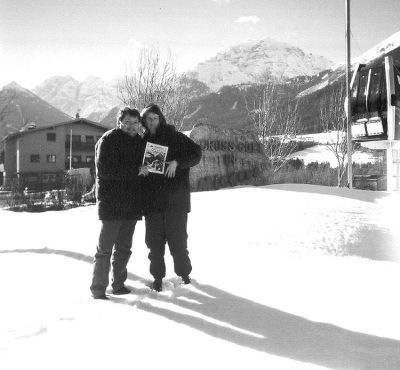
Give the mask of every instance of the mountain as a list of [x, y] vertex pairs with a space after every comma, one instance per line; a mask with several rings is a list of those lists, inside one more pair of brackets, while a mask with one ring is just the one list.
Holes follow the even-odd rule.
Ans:
[[[97, 113], [96, 118], [102, 119], [111, 108], [118, 104], [117, 91], [116, 83], [110, 83], [106, 82], [99, 77], [91, 76], [80, 82], [69, 76], [55, 76], [46, 80], [32, 90], [43, 99], [63, 111], [73, 116], [79, 111], [81, 117], [87, 117], [93, 113]], [[92, 115], [91, 119], [95, 118]]]
[[72, 119], [71, 117], [51, 105], [30, 91], [22, 87], [15, 82], [13, 82], [3, 87], [3, 88], [0, 92], [0, 140], [8, 134], [16, 131], [22, 128], [26, 125], [33, 122], [39, 127], [44, 125], [66, 121]]
[[119, 106], [116, 106], [112, 108], [100, 122], [102, 124], [105, 126], [112, 128], [116, 126], [116, 119], [118, 112], [120, 108]]
[[254, 82], [256, 77], [265, 73], [277, 79], [282, 80], [293, 78], [297, 76], [312, 76], [332, 66], [332, 62], [321, 56], [303, 52], [300, 48], [281, 42], [276, 41], [270, 38], [257, 41], [250, 41], [236, 45], [227, 50], [204, 62], [199, 64], [194, 70], [190, 72], [190, 76], [195, 78], [205, 83], [214, 91], [225, 85], [233, 85], [244, 83]]
[[[351, 60], [352, 67], [354, 70], [355, 65], [359, 63], [367, 64], [371, 65], [382, 60], [384, 56], [391, 55], [394, 59], [394, 63], [398, 66], [400, 66], [400, 31], [399, 31], [368, 50], [358, 57]], [[298, 94], [298, 97], [304, 97], [311, 94], [344, 80], [345, 76], [345, 63], [341, 63], [334, 66], [330, 69], [320, 74], [311, 86], [309, 86]]]

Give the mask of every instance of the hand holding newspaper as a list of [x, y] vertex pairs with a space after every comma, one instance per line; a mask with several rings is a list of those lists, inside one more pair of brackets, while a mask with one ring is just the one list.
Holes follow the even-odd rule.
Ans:
[[149, 142], [147, 142], [143, 159], [143, 165], [147, 167], [149, 172], [154, 173], [160, 174], [164, 174], [166, 159], [168, 151], [168, 147], [156, 144]]

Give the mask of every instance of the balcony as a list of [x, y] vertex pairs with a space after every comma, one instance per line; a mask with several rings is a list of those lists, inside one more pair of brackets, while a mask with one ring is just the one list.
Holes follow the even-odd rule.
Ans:
[[[72, 141], [72, 150], [85, 151], [89, 151], [94, 152], [95, 148], [95, 143], [93, 142], [76, 142]], [[66, 151], [69, 151], [70, 149], [70, 142], [68, 139], [65, 143], [65, 147]]]
[[[73, 169], [82, 168], [89, 168], [94, 169], [95, 167], [95, 163], [93, 162], [72, 162], [72, 167]], [[65, 169], [68, 170], [70, 169], [70, 163], [71, 162], [67, 161], [65, 163]]]

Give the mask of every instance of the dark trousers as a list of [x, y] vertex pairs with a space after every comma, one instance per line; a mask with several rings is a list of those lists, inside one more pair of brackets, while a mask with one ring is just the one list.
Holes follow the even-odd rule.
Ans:
[[109, 274], [111, 262], [111, 254], [112, 256], [112, 266], [113, 270], [112, 285], [113, 290], [117, 290], [123, 287], [127, 277], [127, 265], [131, 255], [132, 239], [137, 220], [116, 220], [114, 221], [102, 221], [97, 249], [94, 260], [92, 283], [90, 289], [94, 297], [95, 296], [104, 294], [109, 283]]
[[177, 211], [167, 211], [160, 213], [154, 213], [150, 214], [145, 217], [146, 227], [146, 236], [145, 238], [147, 246], [150, 250], [149, 256], [150, 264], [150, 272], [155, 279], [164, 278], [166, 273], [165, 260], [164, 262], [165, 246], [167, 241], [174, 263], [174, 271], [179, 276], [188, 276], [192, 269], [191, 263], [187, 246], [187, 212]]

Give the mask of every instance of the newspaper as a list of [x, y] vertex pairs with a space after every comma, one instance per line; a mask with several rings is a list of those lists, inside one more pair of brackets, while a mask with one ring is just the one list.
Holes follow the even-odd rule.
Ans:
[[164, 174], [165, 164], [168, 151], [168, 147], [148, 142], [147, 142], [143, 159], [143, 165], [148, 167], [149, 172], [160, 174]]

